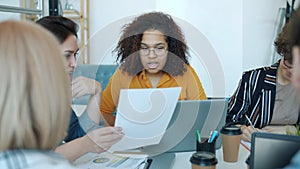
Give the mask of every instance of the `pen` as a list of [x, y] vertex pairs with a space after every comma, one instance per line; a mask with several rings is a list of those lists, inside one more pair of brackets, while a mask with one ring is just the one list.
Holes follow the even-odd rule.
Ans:
[[255, 131], [257, 131], [253, 125], [251, 121], [247, 115], [245, 113], [245, 116], [250, 125], [254, 130]]
[[219, 135], [217, 130], [216, 130], [214, 131], [213, 131], [208, 141], [208, 143], [212, 143], [217, 139], [218, 135]]
[[200, 143], [201, 141], [201, 136], [199, 130], [196, 130], [197, 141]]
[[145, 164], [144, 169], [149, 169], [152, 162], [152, 159], [147, 159], [146, 163]]

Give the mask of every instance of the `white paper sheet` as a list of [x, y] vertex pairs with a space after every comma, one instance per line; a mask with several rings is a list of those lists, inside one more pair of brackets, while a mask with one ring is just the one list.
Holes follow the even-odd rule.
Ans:
[[242, 146], [243, 146], [249, 151], [251, 151], [251, 142], [247, 142], [243, 140], [240, 141]]
[[181, 87], [176, 87], [172, 88], [162, 88], [140, 89], [122, 89], [120, 92], [119, 103], [118, 105], [115, 126], [122, 126], [124, 134], [123, 138], [109, 149], [110, 152], [127, 150], [155, 144], [159, 143], [169, 123], [172, 116], [180, 94]]

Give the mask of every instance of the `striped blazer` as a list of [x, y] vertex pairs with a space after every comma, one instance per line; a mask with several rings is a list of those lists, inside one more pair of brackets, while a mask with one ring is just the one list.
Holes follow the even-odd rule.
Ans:
[[[269, 67], [264, 67], [244, 72], [241, 80], [237, 89], [229, 101], [226, 120], [227, 125], [228, 123], [236, 124], [248, 124], [245, 117], [245, 113], [249, 117], [251, 121], [256, 128], [262, 128], [270, 124], [272, 118], [275, 100], [276, 88], [276, 77], [277, 71], [280, 61], [280, 60]], [[299, 125], [299, 117], [297, 122]]]

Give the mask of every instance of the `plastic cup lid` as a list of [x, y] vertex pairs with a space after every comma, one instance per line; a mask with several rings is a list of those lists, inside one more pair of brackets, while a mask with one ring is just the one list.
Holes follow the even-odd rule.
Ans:
[[238, 135], [242, 134], [242, 130], [238, 127], [233, 125], [231, 126], [226, 126], [222, 127], [221, 131], [219, 131], [223, 134], [230, 135]]
[[216, 157], [215, 154], [214, 154], [210, 152], [203, 151], [199, 151], [199, 152], [194, 153], [190, 159], [190, 162], [196, 165], [203, 166], [210, 166], [218, 164], [216, 163], [218, 162]]

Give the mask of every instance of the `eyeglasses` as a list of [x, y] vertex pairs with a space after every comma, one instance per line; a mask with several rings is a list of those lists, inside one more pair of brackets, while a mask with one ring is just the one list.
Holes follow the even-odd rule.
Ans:
[[148, 56], [150, 53], [150, 51], [153, 51], [156, 56], [162, 56], [166, 53], [167, 49], [165, 46], [158, 46], [154, 48], [142, 47], [141, 47], [140, 51], [140, 55], [144, 56]]
[[283, 64], [286, 68], [291, 69], [293, 68], [292, 64], [289, 63], [288, 60], [284, 59], [283, 62]]

